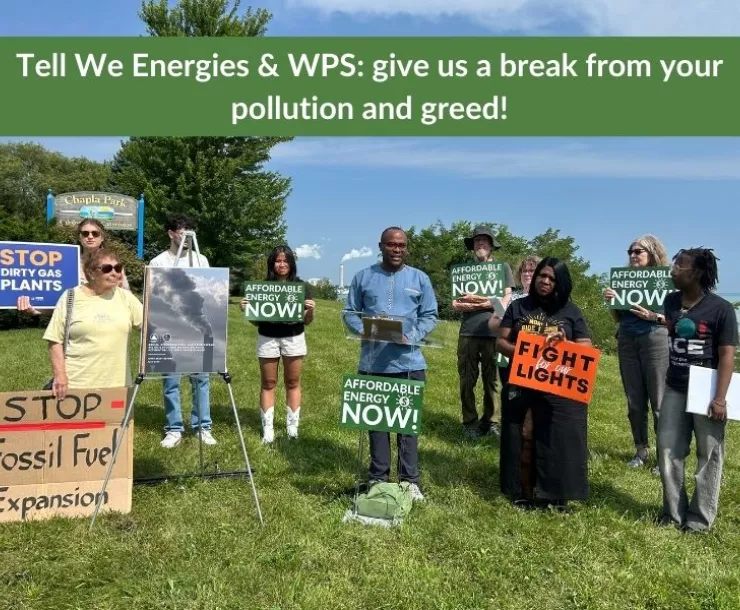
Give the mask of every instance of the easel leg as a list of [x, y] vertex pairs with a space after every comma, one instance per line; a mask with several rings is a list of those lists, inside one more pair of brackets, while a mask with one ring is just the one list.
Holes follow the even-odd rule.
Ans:
[[357, 470], [355, 490], [355, 495], [353, 503], [353, 509], [355, 514], [357, 514], [356, 510], [357, 502], [359, 495], [359, 490], [362, 473], [364, 469], [363, 461], [364, 453], [364, 449], [365, 431], [361, 431], [359, 435], [357, 461]]
[[129, 423], [137, 393], [144, 378], [143, 374], [139, 373], [136, 378], [134, 390], [123, 420], [121, 428], [121, 435], [108, 467], [101, 492], [99, 493], [94, 512], [92, 517], [89, 531], [92, 531], [96, 518], [101, 507], [108, 484], [120, 450], [124, 443], [125, 436], [128, 430]]
[[233, 412], [245, 462], [251, 485], [254, 499], [260, 522], [264, 525], [262, 514], [251, 468], [242, 431], [231, 384], [231, 375], [227, 372], [222, 374], [222, 376], [227, 385], [230, 397]]

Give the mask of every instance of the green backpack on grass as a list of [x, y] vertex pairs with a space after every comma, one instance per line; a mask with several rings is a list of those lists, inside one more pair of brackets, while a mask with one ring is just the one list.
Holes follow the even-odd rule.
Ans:
[[358, 514], [367, 517], [382, 519], [403, 519], [412, 509], [412, 500], [407, 482], [399, 483], [381, 482], [375, 484], [369, 491], [358, 496], [355, 505], [355, 509]]

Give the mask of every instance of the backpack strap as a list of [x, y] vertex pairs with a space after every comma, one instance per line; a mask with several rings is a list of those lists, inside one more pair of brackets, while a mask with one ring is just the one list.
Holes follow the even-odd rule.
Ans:
[[74, 302], [74, 288], [70, 288], [67, 292], [67, 306], [66, 315], [64, 336], [63, 351], [65, 358], [69, 341], [70, 328], [73, 308]]

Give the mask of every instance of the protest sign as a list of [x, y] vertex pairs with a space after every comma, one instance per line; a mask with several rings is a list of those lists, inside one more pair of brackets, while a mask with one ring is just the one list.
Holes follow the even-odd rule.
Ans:
[[510, 359], [502, 354], [502, 353], [497, 351], [496, 354], [496, 366], [500, 368], [505, 368], [509, 365]]
[[412, 380], [353, 374], [344, 376], [342, 388], [342, 402], [340, 424], [344, 428], [392, 432], [409, 435], [418, 435], [421, 430], [424, 382]]
[[[69, 390], [64, 400], [56, 400], [50, 391], [0, 393], [0, 522], [43, 519], [59, 516], [75, 517], [92, 515], [107, 469], [123, 431], [120, 427], [128, 398], [128, 388]], [[120, 450], [100, 510], [123, 512], [131, 511], [133, 475], [133, 419]]]
[[482, 262], [458, 264], [450, 266], [452, 299], [457, 298], [468, 293], [488, 297], [495, 296], [501, 298], [504, 294], [504, 284], [505, 278], [503, 262], [492, 262]]
[[596, 374], [601, 352], [593, 347], [569, 341], [561, 341], [546, 345], [546, 336], [520, 332], [516, 342], [509, 380], [511, 384], [552, 394], [587, 404], [590, 402], [594, 388]]
[[247, 303], [245, 309], [245, 318], [250, 321], [291, 322], [302, 322], [304, 317], [305, 285], [300, 282], [283, 282], [249, 281], [244, 283], [244, 292]]
[[147, 267], [145, 275], [144, 321], [142, 343], [141, 373], [220, 373], [226, 371], [226, 353], [229, 286], [229, 268]]
[[1, 241], [0, 246], [0, 309], [16, 309], [18, 297], [26, 296], [30, 297], [30, 304], [37, 309], [53, 309], [61, 295], [68, 289], [79, 285], [80, 275], [80, 247], [76, 245]]
[[616, 295], [610, 302], [609, 309], [628, 310], [637, 305], [653, 311], [662, 311], [665, 297], [675, 289], [671, 277], [671, 268], [667, 266], [659, 267], [619, 267], [610, 269], [610, 287], [615, 291]]

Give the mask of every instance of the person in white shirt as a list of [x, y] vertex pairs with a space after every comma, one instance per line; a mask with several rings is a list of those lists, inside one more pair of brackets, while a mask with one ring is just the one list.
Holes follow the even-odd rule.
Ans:
[[[170, 247], [150, 261], [149, 265], [155, 267], [210, 267], [209, 262], [206, 257], [191, 249], [191, 240], [185, 239], [183, 244], [183, 233], [195, 230], [195, 222], [184, 214], [175, 214], [168, 219], [166, 227], [170, 240]], [[180, 403], [180, 374], [166, 374], [163, 378], [163, 390], [166, 424], [164, 430], [165, 436], [161, 443], [162, 448], [173, 448], [181, 442], [184, 429]], [[209, 374], [189, 374], [193, 399], [191, 413], [191, 425], [195, 433], [200, 435], [206, 445], [215, 445], [216, 441], [211, 432], [212, 422], [210, 414], [210, 395]], [[199, 430], [199, 406], [200, 412], [202, 430]], [[182, 242], [182, 251], [178, 262], [178, 253]]]

